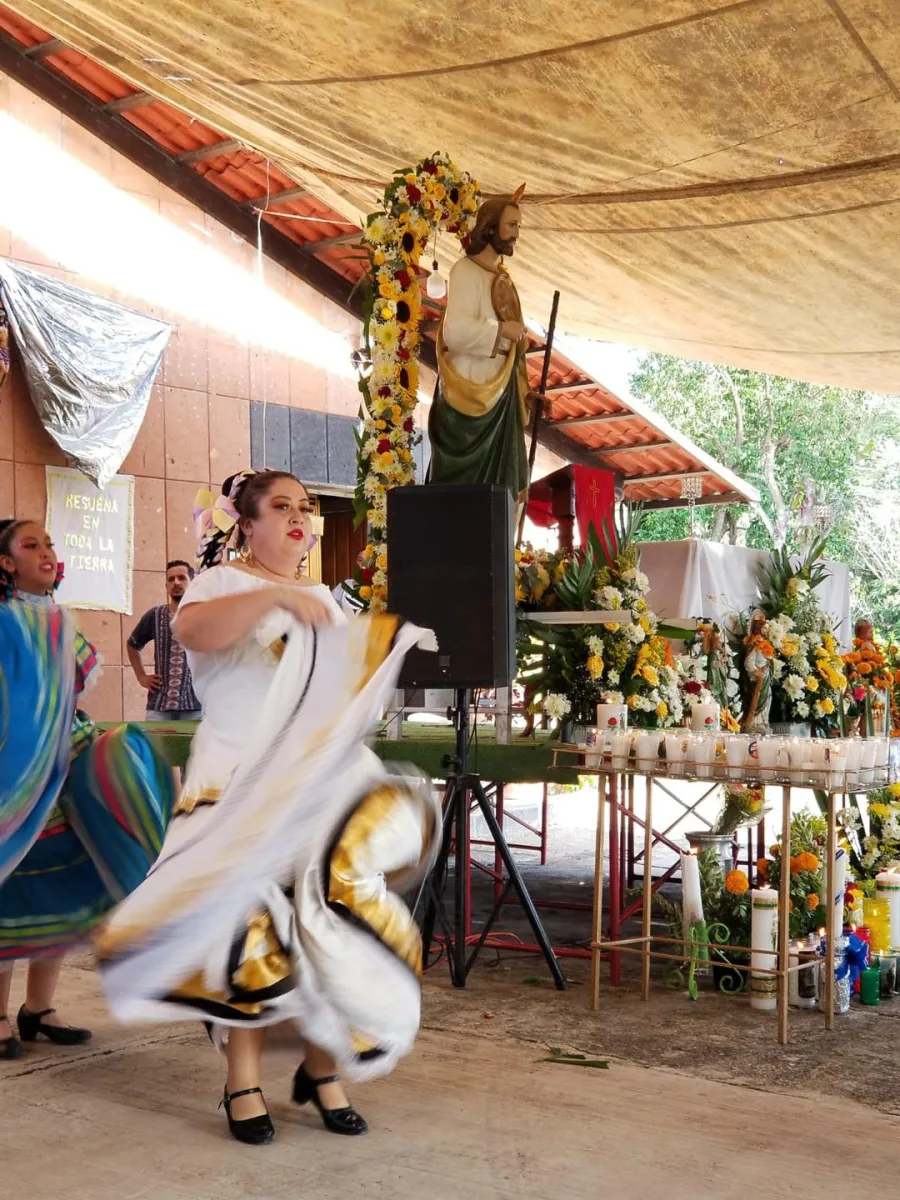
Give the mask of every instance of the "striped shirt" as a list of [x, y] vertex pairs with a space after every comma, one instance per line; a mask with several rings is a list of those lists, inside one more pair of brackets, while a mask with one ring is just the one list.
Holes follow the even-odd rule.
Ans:
[[173, 635], [171, 625], [172, 615], [168, 605], [164, 604], [149, 610], [144, 614], [127, 641], [129, 645], [140, 651], [150, 642], [154, 641], [155, 671], [162, 681], [160, 689], [148, 693], [147, 707], [149, 711], [164, 712], [196, 712], [202, 707], [194, 692], [184, 649]]

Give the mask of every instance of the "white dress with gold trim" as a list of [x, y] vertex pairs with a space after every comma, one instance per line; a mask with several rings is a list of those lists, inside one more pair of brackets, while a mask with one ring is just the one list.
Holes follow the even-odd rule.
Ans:
[[[356, 1080], [384, 1073], [412, 1046], [419, 1025], [422, 950], [417, 929], [399, 894], [415, 886], [431, 866], [440, 832], [440, 813], [429, 781], [408, 767], [394, 774], [363, 743], [395, 682], [405, 653], [431, 636], [390, 616], [362, 617], [316, 631], [300, 626], [279, 610], [226, 652], [189, 655], [195, 689], [205, 712], [193, 744], [181, 801], [157, 863], [145, 883], [122, 904], [96, 941], [102, 981], [114, 1013], [123, 1021], [205, 1019], [221, 1043], [230, 1027], [295, 1022], [303, 1036], [334, 1054], [343, 1073]], [[181, 603], [187, 605], [269, 584], [224, 565], [199, 575]]]

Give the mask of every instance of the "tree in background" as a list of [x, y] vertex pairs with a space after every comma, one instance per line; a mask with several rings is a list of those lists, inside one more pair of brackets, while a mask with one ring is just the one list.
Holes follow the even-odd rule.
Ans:
[[[829, 538], [829, 554], [850, 566], [854, 576], [854, 602], [858, 613], [871, 616], [879, 630], [895, 639], [900, 635], [900, 418], [896, 399], [650, 353], [642, 358], [630, 380], [632, 393], [652, 406], [701, 447], [760, 491], [760, 503], [752, 508], [737, 506], [698, 507], [695, 520], [702, 537], [767, 549], [784, 546], [798, 552], [808, 536], [809, 509], [814, 502], [831, 504], [835, 516]], [[666, 510], [648, 514], [640, 531], [642, 540], [684, 538], [690, 530], [687, 510]]]

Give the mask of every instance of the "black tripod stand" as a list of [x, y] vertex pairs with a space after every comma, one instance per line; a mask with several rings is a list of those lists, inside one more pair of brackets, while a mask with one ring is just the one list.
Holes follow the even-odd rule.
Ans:
[[[515, 890], [559, 991], [566, 989], [566, 981], [537, 911], [478, 776], [469, 772], [469, 691], [457, 688], [454, 716], [456, 732], [456, 753], [445, 757], [443, 764], [447, 771], [447, 790], [444, 797], [442, 845], [433, 871], [420, 890], [415, 905], [415, 912], [426, 897], [422, 927], [423, 945], [426, 958], [437, 924], [445, 936], [452, 983], [457, 987], [465, 987], [467, 978], [512, 886]], [[504, 864], [507, 875], [502, 891], [467, 961], [466, 933], [468, 926], [468, 879], [470, 796], [476, 801]], [[452, 924], [446, 910], [442, 889], [452, 848], [455, 843], [455, 878], [454, 911]]]

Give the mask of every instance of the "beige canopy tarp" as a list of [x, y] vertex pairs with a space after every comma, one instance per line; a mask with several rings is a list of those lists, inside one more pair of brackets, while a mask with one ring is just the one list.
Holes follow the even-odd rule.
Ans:
[[554, 288], [562, 289], [561, 325], [574, 333], [820, 381], [900, 393], [900, 335], [897, 298], [900, 269], [900, 0], [363, 0], [15, 0], [15, 10], [132, 82], [265, 153], [348, 216], [367, 211], [394, 168], [445, 148], [491, 192], [509, 190], [525, 178], [531, 200], [515, 268], [530, 318], [541, 321]]

